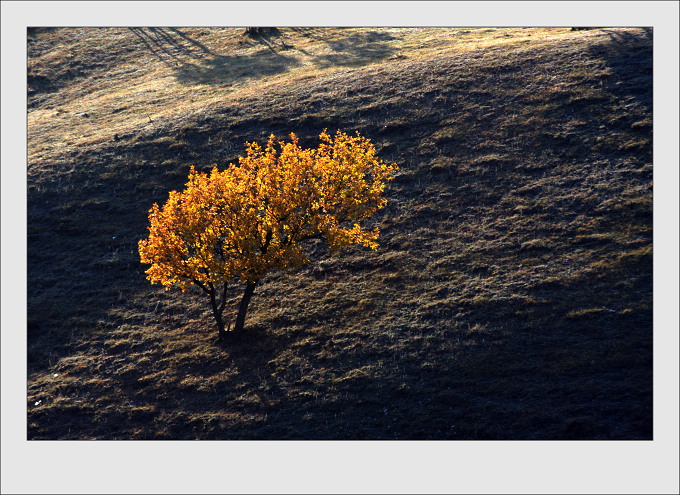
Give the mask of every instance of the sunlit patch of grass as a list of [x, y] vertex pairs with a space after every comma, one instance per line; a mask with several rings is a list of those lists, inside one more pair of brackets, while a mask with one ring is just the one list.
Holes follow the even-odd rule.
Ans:
[[574, 319], [585, 318], [593, 316], [599, 316], [605, 311], [604, 308], [587, 308], [585, 309], [581, 309], [567, 313], [565, 317], [569, 319]]

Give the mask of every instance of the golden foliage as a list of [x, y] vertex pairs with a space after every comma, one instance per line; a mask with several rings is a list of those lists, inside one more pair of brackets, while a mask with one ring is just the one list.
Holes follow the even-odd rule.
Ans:
[[320, 136], [321, 143], [317, 149], [301, 149], [296, 136], [291, 133], [291, 142], [279, 141], [280, 151], [276, 150], [275, 136], [271, 135], [264, 150], [257, 143], [246, 143], [246, 155], [221, 172], [215, 166], [209, 174], [196, 172], [193, 166], [184, 192], [172, 191], [163, 207], [154, 204], [149, 213], [149, 238], [138, 241], [141, 261], [152, 265], [146, 272], [150, 281], [169, 287], [177, 284], [184, 291], [192, 282], [203, 288], [212, 287], [236, 277], [251, 283], [256, 282], [271, 269], [292, 269], [308, 261], [299, 243], [307, 239], [321, 238], [334, 250], [354, 243], [377, 249], [378, 229], [364, 231], [358, 222], [370, 216], [387, 202], [382, 196], [386, 183], [397, 169], [396, 164], [387, 165], [376, 158], [374, 146], [359, 134], [352, 138], [339, 131], [333, 138], [324, 131]]

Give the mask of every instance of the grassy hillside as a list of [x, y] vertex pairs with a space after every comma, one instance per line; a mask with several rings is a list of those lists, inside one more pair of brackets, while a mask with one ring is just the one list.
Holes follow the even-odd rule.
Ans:
[[[652, 439], [652, 32], [645, 29], [349, 29], [282, 28], [247, 37], [241, 29], [172, 28], [33, 29], [28, 31], [28, 438], [41, 439]], [[170, 190], [183, 188], [191, 165], [204, 169], [236, 160], [246, 142], [295, 132], [304, 146], [315, 146], [323, 128], [371, 137], [381, 158], [401, 167], [386, 193], [388, 204], [370, 223], [382, 230], [378, 252], [357, 247], [333, 256], [320, 245], [310, 245], [312, 263], [294, 276], [272, 273], [257, 287], [246, 322], [248, 337], [225, 348], [214, 345], [216, 334], [208, 302], [198, 293], [184, 294], [148, 284], [137, 251], [137, 241], [146, 236], [147, 212], [154, 202], [164, 203]], [[228, 301], [235, 312], [243, 287], [234, 284]]]

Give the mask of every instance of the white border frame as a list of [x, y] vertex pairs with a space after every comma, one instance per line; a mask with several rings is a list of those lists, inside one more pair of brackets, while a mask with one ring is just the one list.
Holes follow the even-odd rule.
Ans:
[[[203, 2], [2, 2], [2, 316], [2, 493], [481, 493], [678, 493], [678, 6], [676, 2]], [[137, 26], [242, 26], [250, 25], [303, 26], [652, 26], [654, 30], [654, 441], [634, 442], [118, 442], [46, 442], [26, 440], [26, 311], [26, 175], [25, 39], [27, 26], [93, 26], [98, 25]]]

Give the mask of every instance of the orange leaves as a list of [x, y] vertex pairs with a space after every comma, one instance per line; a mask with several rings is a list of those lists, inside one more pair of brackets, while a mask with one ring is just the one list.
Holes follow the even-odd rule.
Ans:
[[377, 159], [373, 145], [358, 134], [352, 138], [339, 131], [332, 137], [324, 131], [320, 136], [321, 142], [317, 149], [302, 149], [296, 136], [291, 134], [291, 142], [276, 142], [273, 134], [264, 149], [255, 143], [246, 143], [246, 155], [220, 173], [216, 166], [209, 174], [199, 173], [192, 167], [185, 190], [180, 193], [173, 191], [161, 209], [155, 203], [149, 213], [149, 237], [139, 242], [141, 261], [152, 266], [146, 271], [149, 281], [167, 286], [178, 285], [184, 290], [191, 283], [205, 284], [226, 282], [235, 277], [254, 283], [271, 269], [291, 269], [307, 262], [299, 243], [312, 238], [321, 238], [335, 249], [354, 243], [377, 249], [378, 230], [369, 231], [361, 228], [358, 222], [370, 216], [386, 204], [382, 195], [385, 185], [397, 168], [396, 164], [388, 165]]

